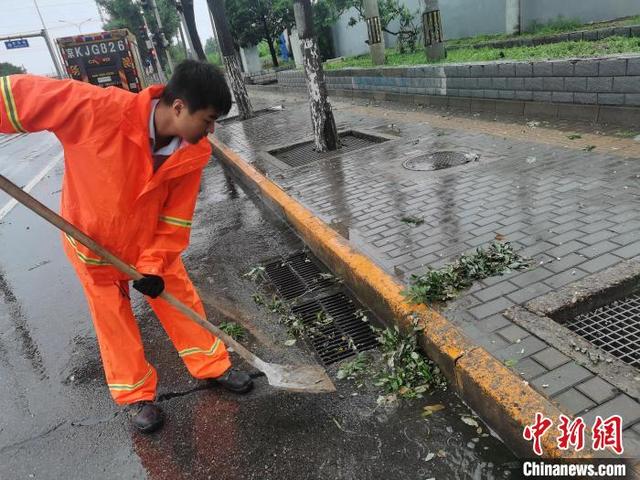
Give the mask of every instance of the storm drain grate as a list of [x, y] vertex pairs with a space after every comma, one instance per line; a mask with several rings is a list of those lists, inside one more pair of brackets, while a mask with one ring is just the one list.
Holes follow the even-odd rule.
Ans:
[[275, 261], [265, 265], [265, 273], [278, 292], [284, 299], [289, 300], [296, 298], [308, 291], [321, 289], [333, 285], [332, 276], [322, 272], [316, 264], [310, 260], [304, 252], [293, 255], [284, 260]]
[[337, 293], [308, 302], [292, 308], [292, 312], [300, 317], [307, 328], [306, 334], [314, 348], [324, 364], [328, 365], [356, 354], [377, 347], [377, 341], [368, 322], [363, 321], [359, 316], [355, 305], [344, 293]]
[[476, 154], [471, 154], [452, 151], [441, 151], [439, 152], [433, 152], [408, 159], [403, 163], [403, 167], [409, 170], [418, 171], [431, 171], [445, 169], [463, 165], [478, 160], [479, 156]]
[[619, 359], [636, 368], [640, 367], [640, 295], [635, 295], [616, 301], [587, 313], [579, 315], [565, 324], [569, 329], [581, 336], [596, 346], [608, 352]]
[[292, 167], [299, 167], [304, 165], [340, 154], [349, 152], [387, 141], [386, 138], [369, 135], [360, 134], [356, 132], [350, 131], [344, 133], [340, 133], [341, 148], [335, 151], [319, 152], [315, 151], [315, 143], [310, 141], [270, 151], [268, 153], [277, 159]]
[[[249, 120], [257, 117], [273, 113], [276, 113], [282, 110], [282, 107], [269, 107], [271, 108], [260, 109], [253, 112], [254, 115]], [[227, 117], [216, 121], [217, 124], [224, 125], [229, 123], [241, 121], [239, 119], [239, 115], [236, 114], [230, 117]]]

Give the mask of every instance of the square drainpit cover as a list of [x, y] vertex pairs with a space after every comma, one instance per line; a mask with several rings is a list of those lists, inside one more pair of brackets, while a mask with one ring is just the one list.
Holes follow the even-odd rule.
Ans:
[[640, 368], [640, 294], [637, 294], [615, 301], [591, 311], [577, 316], [563, 324], [572, 331], [589, 341], [589, 342], [635, 368]]
[[350, 152], [387, 141], [387, 138], [362, 133], [356, 131], [350, 130], [339, 134], [342, 147], [335, 151], [319, 152], [315, 151], [315, 145], [313, 141], [308, 141], [272, 150], [268, 153], [280, 161], [292, 167], [298, 167], [306, 165], [312, 162], [332, 157], [338, 154], [342, 154]]

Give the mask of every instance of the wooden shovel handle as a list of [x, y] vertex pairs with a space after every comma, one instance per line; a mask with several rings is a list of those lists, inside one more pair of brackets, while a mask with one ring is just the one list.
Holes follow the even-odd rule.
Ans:
[[[144, 276], [134, 268], [107, 250], [73, 225], [14, 184], [5, 177], [0, 174], [0, 188], [20, 203], [40, 216], [91, 250], [112, 265], [118, 270], [134, 280], [140, 279]], [[168, 292], [164, 291], [158, 296], [165, 300], [182, 313], [219, 338], [253, 366], [261, 370], [264, 368], [264, 362], [231, 337], [214, 325], [209, 322]]]

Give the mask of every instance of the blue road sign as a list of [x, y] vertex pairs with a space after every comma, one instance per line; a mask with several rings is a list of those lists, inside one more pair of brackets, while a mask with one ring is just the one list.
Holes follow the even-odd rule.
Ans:
[[6, 41], [4, 42], [7, 49], [25, 48], [29, 47], [29, 44], [27, 39], [18, 39], [20, 40], [16, 40]]

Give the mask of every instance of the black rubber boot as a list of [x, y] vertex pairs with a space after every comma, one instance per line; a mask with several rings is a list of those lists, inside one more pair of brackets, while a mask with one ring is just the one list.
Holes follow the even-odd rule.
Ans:
[[129, 408], [129, 412], [131, 416], [131, 422], [137, 430], [143, 433], [151, 433], [159, 429], [164, 424], [164, 417], [162, 409], [155, 403], [148, 401], [133, 403]]
[[213, 379], [214, 382], [231, 392], [241, 394], [249, 392], [253, 386], [252, 378], [245, 372], [230, 367], [222, 376]]

